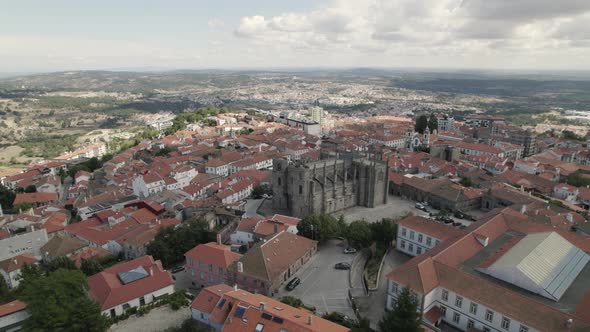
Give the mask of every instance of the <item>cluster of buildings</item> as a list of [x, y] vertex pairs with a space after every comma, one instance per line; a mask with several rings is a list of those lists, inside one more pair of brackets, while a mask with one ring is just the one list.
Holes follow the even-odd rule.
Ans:
[[[590, 179], [590, 155], [585, 143], [547, 138], [540, 139], [527, 130], [509, 125], [501, 118], [474, 113], [460, 122], [447, 115], [439, 115], [437, 127], [417, 132], [413, 120], [404, 117], [378, 116], [357, 121], [343, 121], [333, 129], [322, 128], [326, 116], [320, 107], [312, 107], [305, 118], [271, 113], [227, 113], [209, 117], [204, 123], [190, 124], [186, 130], [140, 143], [115, 155], [95, 172], [78, 171], [66, 185], [58, 175], [90, 157], [104, 154], [98, 146], [74, 157], [45, 161], [17, 173], [0, 175], [1, 184], [17, 193], [13, 205], [24, 208], [0, 215], [0, 273], [11, 289], [18, 285], [19, 270], [26, 264], [45, 264], [59, 257], [67, 257], [79, 265], [87, 259], [118, 255], [126, 260], [89, 278], [90, 295], [105, 314], [114, 317], [174, 292], [175, 281], [162, 264], [145, 253], [148, 245], [164, 227], [176, 227], [187, 220], [202, 219], [217, 233], [217, 241], [199, 245], [185, 253], [186, 269], [191, 282], [200, 292], [192, 305], [192, 317], [216, 330], [339, 331], [347, 330], [305, 311], [278, 303], [271, 298], [318, 252], [317, 242], [298, 235], [297, 224], [309, 214], [333, 213], [357, 206], [372, 208], [386, 203], [392, 194], [470, 219], [470, 225], [441, 223], [424, 217], [413, 216], [399, 222], [395, 249], [414, 258], [389, 273], [386, 308], [392, 308], [402, 287], [408, 287], [418, 296], [424, 324], [435, 330], [446, 324], [465, 331], [582, 331], [590, 327], [589, 264], [587, 210], [590, 206], [590, 189], [566, 183], [571, 174]], [[264, 193], [276, 215], [263, 217], [247, 209], [246, 201], [255, 191]], [[21, 302], [4, 309], [14, 315], [26, 313]], [[171, 119], [163, 117], [149, 126], [164, 130]]]

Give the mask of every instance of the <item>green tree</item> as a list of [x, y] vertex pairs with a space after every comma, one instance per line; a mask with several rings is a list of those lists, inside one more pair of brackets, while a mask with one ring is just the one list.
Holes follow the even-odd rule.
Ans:
[[1, 184], [0, 185], [0, 204], [2, 208], [8, 210], [12, 209], [14, 200], [16, 196], [16, 194], [11, 190], [5, 187]]
[[68, 331], [75, 332], [82, 331], [99, 332], [106, 331], [109, 325], [109, 319], [102, 315], [99, 305], [88, 297], [88, 289], [85, 275], [80, 270], [70, 270], [60, 269], [44, 277], [26, 275], [23, 280], [23, 286], [18, 297], [25, 302], [32, 316], [25, 323], [25, 329], [29, 331]]
[[28, 185], [25, 189], [24, 187], [24, 192], [27, 193], [33, 193], [37, 192], [37, 189], [35, 185]]
[[346, 228], [345, 236], [350, 245], [357, 248], [365, 248], [371, 245], [373, 238], [373, 233], [371, 227], [367, 221], [363, 220], [357, 220], [348, 225], [347, 230]]
[[215, 240], [215, 233], [209, 230], [207, 222], [199, 219], [187, 221], [175, 228], [171, 227], [167, 227], [160, 230], [153, 241], [148, 244], [147, 249], [147, 253], [157, 259], [161, 260], [164, 266], [168, 267], [183, 260], [184, 258], [184, 253], [201, 243], [206, 243]]
[[412, 294], [408, 288], [403, 288], [394, 306], [393, 310], [386, 312], [385, 316], [379, 323], [379, 330], [382, 332], [420, 332], [423, 330], [420, 328], [421, 322], [421, 316], [418, 310], [418, 301], [415, 295]]
[[13, 205], [12, 211], [14, 212], [12, 213], [18, 213], [22, 211], [22, 212], [30, 210], [33, 207], [31, 203], [18, 203], [20, 204]]
[[338, 221], [328, 214], [321, 214], [319, 215], [309, 215], [302, 219], [297, 226], [298, 231], [301, 235], [314, 240], [320, 241], [321, 242], [338, 236], [343, 235], [344, 229], [340, 229]]
[[384, 248], [388, 248], [392, 242], [395, 238], [397, 233], [397, 225], [392, 219], [384, 218], [381, 221], [370, 224], [373, 238], [377, 244]]
[[337, 312], [332, 312], [324, 314], [324, 315], [321, 317], [332, 322], [351, 329], [350, 332], [373, 332], [374, 330], [370, 328], [370, 322], [366, 319], [360, 319], [360, 321], [357, 321], [348, 317], [341, 313]]
[[280, 302], [296, 308], [302, 307], [305, 305], [304, 304], [300, 299], [293, 296], [283, 296], [282, 298], [281, 296]]
[[78, 269], [74, 262], [72, 260], [65, 256], [60, 256], [52, 260], [47, 264], [47, 268], [50, 273], [59, 269], [73, 270], [77, 270]]
[[190, 303], [189, 302], [185, 296], [185, 294], [184, 290], [178, 290], [168, 297], [168, 302], [172, 310], [178, 310], [183, 307], [188, 305]]
[[577, 171], [570, 174], [566, 177], [566, 183], [572, 185], [572, 186], [581, 187], [589, 186], [590, 184], [590, 177], [588, 177], [584, 176], [581, 172]]
[[463, 186], [465, 187], [469, 187], [473, 186], [473, 182], [472, 182], [471, 178], [465, 177], [458, 182]]
[[14, 300], [14, 295], [10, 290], [4, 278], [0, 276], [0, 304], [1, 304]]
[[206, 332], [211, 331], [209, 327], [204, 326], [197, 321], [191, 318], [187, 318], [179, 327], [172, 327], [165, 330], [163, 331], [166, 332]]
[[100, 272], [104, 269], [100, 262], [97, 259], [93, 258], [82, 260], [80, 269], [86, 276], [90, 276]]
[[427, 125], [431, 133], [435, 132], [434, 131], [434, 130], [438, 130], [438, 120], [435, 114], [433, 113], [431, 113], [429, 118], [428, 121], [428, 125]]
[[256, 199], [259, 199], [263, 197], [263, 195], [268, 194], [269, 194], [269, 190], [270, 190], [268, 186], [264, 184], [262, 184], [253, 188], [252, 193], [252, 197]]
[[425, 115], [421, 115], [416, 118], [415, 129], [415, 131], [419, 132], [421, 135], [428, 126], [428, 117]]

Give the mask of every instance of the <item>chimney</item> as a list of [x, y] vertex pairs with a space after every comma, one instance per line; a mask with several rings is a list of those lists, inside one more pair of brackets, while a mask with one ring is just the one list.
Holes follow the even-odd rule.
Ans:
[[216, 237], [216, 240], [218, 245], [222, 245], [221, 234], [218, 233]]
[[310, 315], [308, 317], [308, 325], [312, 325], [312, 317], [314, 316]]
[[566, 220], [571, 223], [573, 223], [573, 215], [572, 213], [568, 213], [566, 216]]
[[274, 223], [274, 233], [277, 234], [278, 232], [278, 224], [276, 223]]
[[234, 291], [237, 291], [238, 289], [238, 285], [236, 284], [235, 283], [233, 289], [234, 287]]
[[522, 205], [520, 211], [521, 214], [525, 214], [527, 210], [527, 209], [526, 205]]
[[571, 319], [567, 319], [565, 323], [565, 324], [567, 328], [571, 328], [573, 324], [573, 319], [569, 318]]
[[153, 276], [153, 267], [150, 267], [149, 272], [150, 276]]
[[18, 258], [14, 258], [13, 262], [16, 266], [18, 264], [17, 259]]
[[237, 272], [239, 273], [243, 273], [243, 263], [239, 261], [237, 263]]
[[260, 311], [264, 311], [265, 307], [265, 303], [264, 302], [260, 302]]

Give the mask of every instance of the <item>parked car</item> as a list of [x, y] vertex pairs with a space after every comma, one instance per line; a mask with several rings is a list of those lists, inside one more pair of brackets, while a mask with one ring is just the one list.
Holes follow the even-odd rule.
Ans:
[[342, 270], [349, 270], [351, 267], [350, 263], [345, 262], [342, 262], [335, 264], [335, 269]]
[[420, 203], [416, 203], [415, 205], [415, 209], [416, 208], [425, 212], [428, 212], [428, 210], [424, 205]]
[[348, 247], [343, 250], [344, 255], [345, 254], [353, 254], [357, 252], [357, 249], [356, 249], [352, 247]]
[[459, 222], [453, 222], [452, 225], [456, 227], [460, 226], [463, 224]]
[[295, 277], [286, 285], [286, 289], [289, 291], [291, 291], [297, 287], [300, 283], [301, 282], [300, 278], [296, 277]]
[[177, 266], [171, 269], [171, 273], [177, 273], [185, 270], [185, 266]]
[[195, 295], [189, 292], [185, 292], [185, 297], [190, 300], [193, 300], [195, 297]]

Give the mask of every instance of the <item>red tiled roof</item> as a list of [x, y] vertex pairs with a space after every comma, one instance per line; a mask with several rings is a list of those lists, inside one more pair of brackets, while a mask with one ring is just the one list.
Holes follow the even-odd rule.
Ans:
[[201, 291], [191, 304], [191, 307], [204, 313], [212, 313], [217, 304], [224, 294], [233, 290], [233, 288], [225, 284], [219, 284], [202, 289]]
[[[175, 284], [171, 274], [163, 268], [160, 261], [154, 261], [151, 256], [143, 256], [131, 261], [117, 264], [97, 274], [93, 275], [88, 278], [88, 283], [90, 290], [91, 297], [98, 302], [103, 311], [117, 305], [122, 304], [150, 293]], [[118, 277], [118, 273], [122, 272], [126, 272], [141, 266], [151, 275], [124, 285]]]
[[206, 244], [200, 244], [194, 248], [185, 253], [185, 257], [191, 257], [193, 261], [202, 262], [206, 264], [212, 264], [218, 267], [222, 267], [226, 269], [233, 263], [239, 259], [241, 255], [231, 251], [229, 246], [223, 245], [218, 244], [214, 242], [211, 242]]
[[[226, 290], [228, 287], [224, 285], [210, 286], [203, 297], [199, 296], [193, 303], [193, 308], [202, 308], [211, 313], [210, 318], [213, 322], [223, 323], [222, 332], [234, 332], [253, 331], [260, 322], [264, 325], [264, 331], [273, 332], [277, 332], [285, 330], [295, 332], [345, 332], [351, 330], [349, 329], [317, 316], [310, 312], [300, 308], [295, 308], [268, 297], [258, 294], [253, 294], [243, 290]], [[220, 307], [214, 304], [212, 309], [210, 303], [214, 301], [220, 292], [225, 292], [221, 297], [227, 301]], [[238, 307], [244, 308], [243, 319], [226, 319], [233, 316]], [[264, 319], [260, 318], [262, 313], [275, 317], [282, 318], [282, 322]], [[210, 302], [205, 302], [209, 299], [209, 295], [212, 298]], [[221, 287], [225, 288], [219, 290], [215, 289]], [[265, 305], [261, 309], [261, 303]]]
[[23, 203], [47, 203], [55, 201], [59, 198], [56, 193], [34, 192], [36, 193], [21, 193], [17, 194], [15, 199], [13, 203], [15, 205]]
[[26, 309], [26, 304], [23, 302], [19, 300], [15, 300], [15, 301], [10, 302], [0, 305], [0, 317], [8, 316], [9, 315]]
[[35, 264], [38, 260], [32, 255], [28, 253], [25, 253], [5, 260], [0, 262], [0, 269], [8, 273], [18, 270], [26, 264]]

